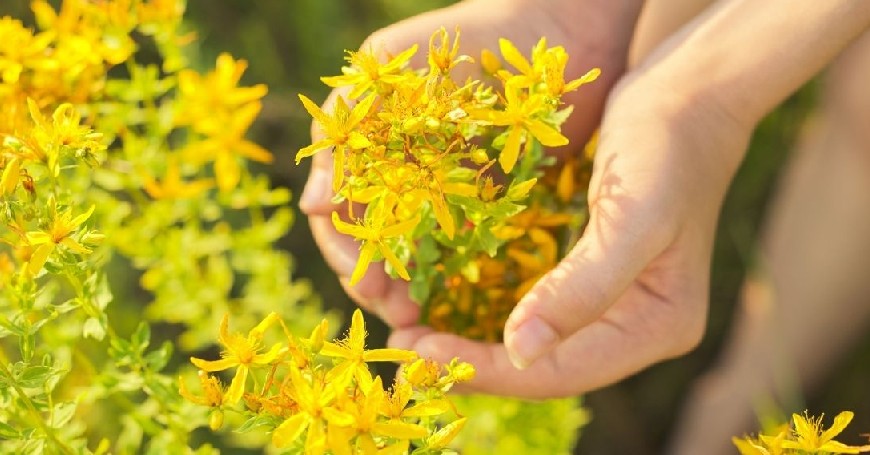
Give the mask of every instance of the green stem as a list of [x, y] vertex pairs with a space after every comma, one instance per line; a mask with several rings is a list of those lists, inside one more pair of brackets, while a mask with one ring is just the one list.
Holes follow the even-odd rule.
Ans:
[[36, 422], [46, 435], [57, 447], [62, 453], [70, 455], [75, 455], [75, 451], [65, 443], [59, 439], [52, 428], [47, 425], [42, 416], [30, 399], [16, 382], [10, 370], [5, 362], [0, 361], [0, 373], [7, 377], [10, 383], [27, 408], [29, 412]]

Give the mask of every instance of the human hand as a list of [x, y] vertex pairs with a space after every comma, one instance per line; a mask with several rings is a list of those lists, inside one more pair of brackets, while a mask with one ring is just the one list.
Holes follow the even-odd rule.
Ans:
[[[521, 49], [530, 49], [541, 36], [546, 36], [550, 45], [564, 45], [571, 55], [566, 72], [567, 79], [579, 77], [592, 67], [602, 68], [602, 77], [582, 91], [566, 94], [563, 100], [578, 107], [563, 128], [575, 147], [582, 146], [598, 122], [607, 92], [624, 71], [627, 49], [640, 4], [639, 0], [620, 2], [558, 0], [544, 3], [521, 0], [504, 0], [494, 9], [492, 1], [464, 1], [452, 7], [421, 15], [393, 25], [373, 34], [362, 47], [392, 56], [415, 44], [425, 47], [432, 32], [443, 25], [448, 29], [458, 26], [462, 33], [462, 52], [477, 57], [484, 48], [497, 49], [499, 37], [508, 37]], [[329, 215], [337, 208], [330, 202], [332, 195], [332, 158], [322, 153], [314, 157], [311, 173], [300, 203], [302, 210], [307, 214], [315, 240], [332, 268], [337, 272], [345, 289], [358, 303], [377, 314], [393, 327], [409, 327], [417, 322], [420, 308], [408, 298], [408, 283], [391, 279], [381, 270], [370, 268], [362, 280], [353, 287], [349, 286], [347, 277], [351, 275], [358, 258], [358, 245], [350, 238], [336, 232]], [[315, 124], [311, 130], [314, 143], [323, 136], [319, 127]], [[324, 104], [329, 106], [343, 91], [335, 90]], [[426, 60], [411, 62], [416, 66], [424, 66]]]
[[708, 99], [666, 96], [679, 91], [651, 79], [631, 78], [614, 91], [605, 116], [589, 193], [590, 221], [583, 236], [567, 257], [521, 300], [505, 326], [505, 344], [478, 342], [419, 326], [395, 329], [389, 343], [393, 346], [416, 350], [421, 355], [444, 361], [457, 355], [476, 366], [477, 377], [465, 390], [537, 398], [574, 395], [612, 383], [658, 361], [683, 354], [697, 345], [704, 331], [707, 307], [710, 257], [717, 216], [725, 192], [743, 154], [750, 128], [733, 120]]

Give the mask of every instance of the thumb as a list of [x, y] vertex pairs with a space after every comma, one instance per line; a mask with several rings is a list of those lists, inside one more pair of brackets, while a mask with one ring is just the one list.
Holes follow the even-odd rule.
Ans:
[[[651, 261], [663, 251], [667, 243], [664, 230], [651, 223], [652, 229], [642, 228], [637, 216], [632, 216], [629, 224], [626, 210], [612, 210], [623, 215], [602, 214], [601, 204], [592, 214], [584, 235], [561, 262], [541, 279], [520, 301], [512, 312], [505, 326], [505, 346], [511, 361], [517, 369], [523, 369], [556, 347], [560, 342], [600, 317], [622, 294]], [[611, 201], [615, 209], [624, 204]]]

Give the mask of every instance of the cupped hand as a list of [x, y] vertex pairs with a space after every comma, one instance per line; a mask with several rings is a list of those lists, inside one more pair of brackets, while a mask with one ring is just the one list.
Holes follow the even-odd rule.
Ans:
[[704, 331], [707, 310], [710, 260], [716, 221], [724, 194], [741, 158], [750, 131], [709, 100], [673, 95], [680, 90], [639, 77], [631, 77], [615, 89], [607, 107], [589, 193], [590, 221], [581, 239], [558, 266], [542, 278], [514, 309], [505, 327], [505, 343], [481, 343], [420, 326], [396, 329], [390, 339], [392, 346], [411, 349], [442, 362], [458, 356], [476, 366], [477, 377], [465, 390], [535, 398], [575, 395], [615, 382], [657, 362], [689, 351], [699, 342]]
[[[599, 0], [557, 0], [546, 2], [522, 0], [503, 0], [496, 4], [489, 0], [471, 0], [443, 9], [420, 15], [374, 32], [361, 48], [393, 56], [417, 43], [421, 48], [411, 65], [425, 67], [425, 51], [430, 35], [441, 26], [452, 32], [457, 26], [461, 31], [461, 52], [477, 59], [482, 49], [498, 50], [498, 38], [508, 38], [522, 50], [528, 51], [543, 36], [547, 37], [549, 45], [563, 45], [571, 56], [566, 71], [566, 80], [575, 79], [594, 67], [602, 68], [602, 76], [594, 83], [564, 97], [565, 103], [575, 105], [574, 113], [562, 128], [575, 148], [581, 147], [599, 122], [608, 91], [624, 72], [627, 50], [641, 1], [632, 0], [627, 2], [603, 2]], [[352, 288], [348, 283], [358, 257], [358, 244], [351, 238], [337, 233], [329, 216], [337, 208], [332, 202], [332, 160], [328, 154], [321, 153], [314, 156], [311, 172], [300, 202], [300, 207], [308, 216], [314, 238], [331, 267], [335, 270], [348, 294], [362, 306], [378, 315], [394, 328], [411, 327], [418, 321], [419, 306], [408, 298], [408, 283], [390, 279], [381, 268], [371, 267], [363, 279]], [[337, 96], [346, 95], [346, 91], [338, 89], [331, 93], [324, 104], [328, 111]], [[314, 142], [323, 137], [319, 125], [313, 124], [312, 137]], [[475, 66], [466, 64], [465, 71]]]

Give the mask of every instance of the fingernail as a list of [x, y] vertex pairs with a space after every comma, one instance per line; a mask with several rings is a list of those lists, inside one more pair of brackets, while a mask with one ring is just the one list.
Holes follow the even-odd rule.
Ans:
[[516, 328], [513, 332], [506, 340], [506, 346], [508, 355], [511, 362], [516, 368], [521, 370], [526, 368], [537, 359], [553, 347], [558, 342], [559, 337], [555, 330], [548, 324], [536, 316], [532, 316]]
[[312, 169], [311, 173], [302, 193], [300, 200], [300, 208], [306, 213], [314, 209], [316, 206], [328, 203], [331, 197], [330, 178], [327, 172], [320, 170]]

